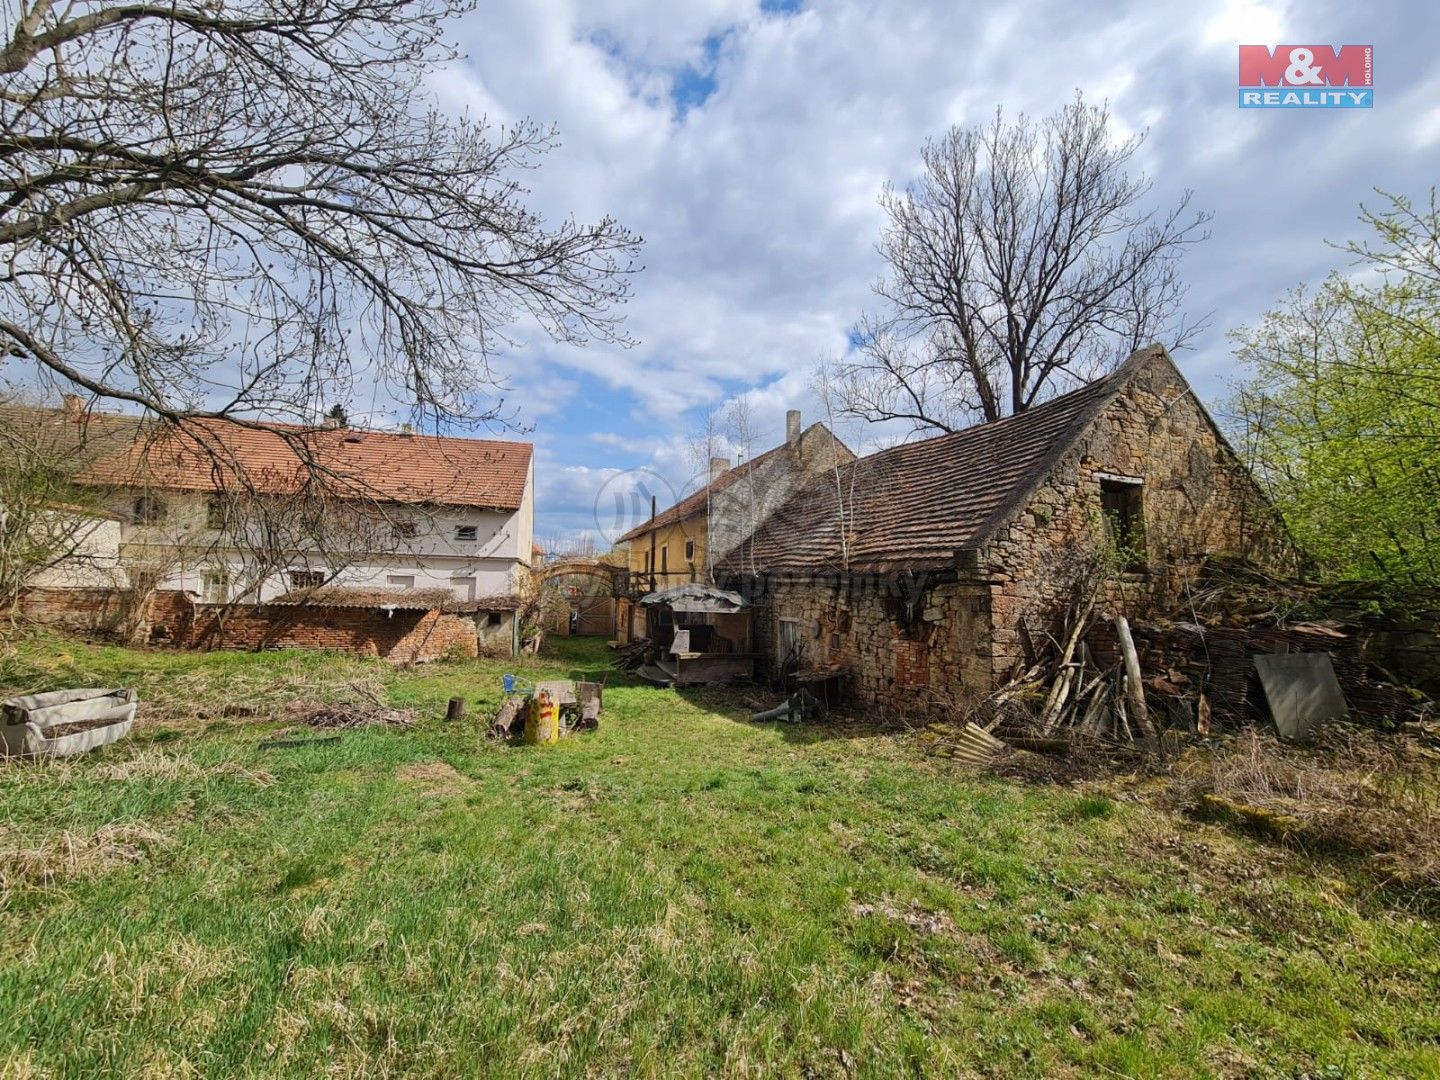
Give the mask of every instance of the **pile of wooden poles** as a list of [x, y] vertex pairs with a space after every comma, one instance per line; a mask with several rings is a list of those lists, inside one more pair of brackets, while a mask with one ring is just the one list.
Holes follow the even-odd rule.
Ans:
[[[1056, 642], [1059, 646], [1058, 657], [1048, 656], [1037, 661], [990, 697], [993, 706], [985, 730], [1004, 729], [1009, 735], [1048, 738], [1065, 731], [1132, 741], [1138, 737], [1153, 737], [1156, 730], [1147, 708], [1139, 661], [1127, 618], [1118, 615], [1114, 620], [1122, 661], [1118, 667], [1100, 664], [1084, 640], [1096, 623], [1094, 601], [1072, 611]], [[1044, 700], [1033, 720], [1017, 724], [1014, 709], [1006, 709], [1007, 704], [1021, 699], [1037, 701]]]

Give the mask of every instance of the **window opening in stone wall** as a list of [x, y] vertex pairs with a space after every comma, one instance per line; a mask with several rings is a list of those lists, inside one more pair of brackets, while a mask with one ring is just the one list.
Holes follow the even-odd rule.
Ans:
[[1133, 571], [1143, 569], [1145, 546], [1143, 510], [1143, 484], [1109, 479], [1101, 481], [1101, 507], [1109, 541], [1126, 560], [1127, 568]]

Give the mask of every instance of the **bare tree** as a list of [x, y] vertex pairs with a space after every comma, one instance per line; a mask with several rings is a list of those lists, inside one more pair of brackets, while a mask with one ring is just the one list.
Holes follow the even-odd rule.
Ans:
[[554, 145], [555, 131], [526, 120], [500, 127], [439, 115], [422, 94], [424, 78], [455, 55], [442, 38], [444, 21], [472, 7], [471, 0], [212, 0], [155, 4], [89, 0], [17, 0], [0, 19], [0, 351], [34, 365], [65, 388], [135, 405], [165, 420], [194, 416], [312, 418], [360, 381], [378, 383], [395, 401], [434, 421], [503, 419], [489, 362], [527, 320], [561, 341], [622, 340], [613, 307], [625, 299], [639, 239], [612, 220], [547, 222], [530, 208], [517, 178]]
[[902, 191], [887, 184], [880, 198], [889, 222], [877, 246], [889, 269], [875, 287], [884, 309], [861, 320], [859, 356], [843, 372], [846, 409], [868, 421], [906, 420], [917, 430], [953, 431], [976, 419], [989, 421], [1029, 407], [1065, 385], [1092, 379], [1141, 344], [1166, 337], [1172, 348], [1185, 344], [1199, 327], [1174, 320], [1186, 290], [1177, 273], [1184, 248], [1205, 237], [1210, 214], [1191, 211], [1189, 191], [1164, 214], [1144, 208], [1152, 183], [1127, 172], [1144, 136], [1116, 142], [1110, 134], [1108, 109], [1088, 106], [1078, 97], [1037, 124], [1022, 116], [1008, 124], [999, 110], [986, 127], [954, 128], [923, 147], [924, 175]]
[[[812, 371], [809, 388], [820, 404], [827, 424], [832, 434], [860, 452], [860, 431], [849, 432], [847, 437], [842, 436], [842, 422], [846, 415], [845, 385], [838, 373], [839, 365], [833, 358], [821, 357]], [[839, 529], [841, 566], [844, 570], [849, 568], [851, 537], [855, 528], [855, 486], [859, 471], [837, 456], [832, 463], [830, 471], [835, 497], [835, 514]]]
[[[706, 408], [702, 424], [689, 437], [686, 448], [686, 455], [694, 471], [693, 484], [704, 489], [706, 493], [706, 512], [707, 530], [713, 535], [709, 527], [713, 520], [713, 495], [709, 486], [714, 477], [713, 464], [717, 458], [728, 458], [730, 452], [721, 416], [712, 405]], [[715, 557], [712, 544], [706, 541], [704, 548], [703, 582], [713, 582]]]
[[123, 575], [106, 541], [109, 517], [92, 492], [78, 486], [71, 480], [80, 456], [74, 441], [58, 439], [43, 427], [7, 423], [0, 426], [0, 612], [11, 612], [24, 589], [49, 573], [55, 584], [67, 586], [99, 586], [118, 584]]
[[[752, 573], [754, 558], [752, 538], [760, 523], [760, 518], [753, 461], [756, 455], [758, 436], [751, 398], [748, 393], [742, 393], [731, 400], [724, 410], [723, 421], [726, 440], [736, 449], [735, 469], [740, 476], [731, 497], [739, 502], [737, 521], [730, 522], [740, 540], [738, 555]], [[715, 532], [712, 526], [710, 534], [713, 543]]]

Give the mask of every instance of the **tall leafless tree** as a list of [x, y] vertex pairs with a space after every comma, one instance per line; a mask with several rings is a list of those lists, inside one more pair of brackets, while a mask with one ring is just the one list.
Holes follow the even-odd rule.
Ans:
[[484, 420], [501, 416], [490, 360], [529, 321], [561, 341], [623, 340], [614, 306], [625, 299], [640, 240], [609, 217], [591, 225], [541, 219], [516, 179], [554, 145], [554, 131], [526, 120], [505, 127], [443, 116], [426, 100], [425, 80], [455, 55], [443, 38], [444, 21], [472, 7], [471, 0], [210, 0], [121, 3], [114, 0], [13, 0], [4, 6], [0, 60], [0, 352], [34, 365], [63, 386], [173, 420], [187, 415], [312, 420], [326, 404], [371, 381], [430, 420]]
[[1000, 111], [986, 127], [955, 127], [923, 147], [924, 175], [903, 190], [887, 185], [880, 196], [888, 221], [878, 247], [889, 269], [875, 287], [883, 309], [862, 319], [858, 355], [842, 371], [847, 410], [872, 421], [904, 420], [919, 430], [952, 431], [974, 420], [991, 420], [1026, 409], [1060, 388], [1093, 378], [1138, 346], [1161, 338], [1178, 348], [1198, 329], [1175, 318], [1186, 291], [1177, 269], [1185, 247], [1205, 237], [1210, 214], [1192, 211], [1189, 191], [1166, 213], [1146, 208], [1152, 182], [1128, 171], [1144, 136], [1115, 141], [1106, 108], [1087, 106], [1079, 96], [1057, 113], [1036, 123], [1023, 116], [1008, 124]]

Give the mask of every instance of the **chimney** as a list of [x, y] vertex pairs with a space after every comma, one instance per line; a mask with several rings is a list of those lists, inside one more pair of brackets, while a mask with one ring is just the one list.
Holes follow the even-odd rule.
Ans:
[[414, 433], [413, 425], [407, 422], [401, 424], [400, 433], [406, 436], [413, 435]]
[[66, 419], [77, 422], [82, 419], [84, 411], [84, 400], [81, 395], [66, 392], [62, 397], [63, 408]]
[[328, 414], [323, 417], [322, 423], [324, 428], [329, 429], [337, 429], [341, 426], [338, 418]]
[[794, 447], [799, 444], [801, 432], [801, 412], [797, 410], [789, 410], [786, 414], [786, 439], [787, 445]]
[[709, 478], [712, 483], [731, 468], [729, 459], [722, 457], [710, 457]]

